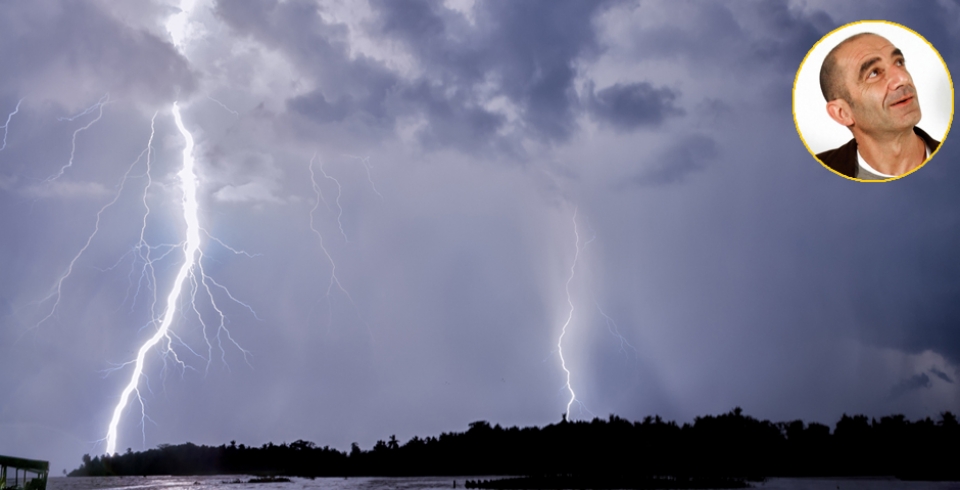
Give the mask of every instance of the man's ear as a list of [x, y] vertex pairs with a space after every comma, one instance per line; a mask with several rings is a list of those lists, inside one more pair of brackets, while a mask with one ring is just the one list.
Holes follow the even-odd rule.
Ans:
[[851, 107], [847, 101], [838, 98], [828, 102], [826, 108], [829, 116], [838, 123], [846, 127], [852, 126], [855, 122], [853, 118]]

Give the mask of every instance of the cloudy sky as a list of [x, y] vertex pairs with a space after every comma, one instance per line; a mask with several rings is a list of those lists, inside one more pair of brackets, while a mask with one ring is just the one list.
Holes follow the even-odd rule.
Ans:
[[834, 422], [844, 413], [922, 417], [960, 410], [960, 168], [960, 149], [949, 137], [931, 164], [898, 182], [871, 185], [844, 180], [815, 162], [797, 135], [791, 112], [792, 83], [805, 53], [824, 34], [855, 19], [888, 19], [914, 29], [937, 47], [954, 75], [960, 71], [960, 3], [946, 0], [904, 4], [862, 1], [679, 2], [306, 0], [0, 1], [0, 10], [0, 299], [0, 453], [51, 460], [53, 474], [78, 466], [82, 453], [102, 454], [109, 421], [140, 346], [156, 331], [183, 257], [185, 226], [179, 177], [185, 140], [173, 122], [174, 101], [195, 141], [203, 259], [179, 299], [169, 340], [148, 352], [138, 400], [128, 405], [119, 426], [118, 451], [189, 441], [200, 444], [288, 442], [301, 438], [338, 448], [463, 430], [475, 419], [514, 426], [558, 422], [569, 400], [557, 342], [569, 317], [562, 347], [576, 397], [571, 418], [660, 416], [682, 422], [740, 407], [759, 419]]

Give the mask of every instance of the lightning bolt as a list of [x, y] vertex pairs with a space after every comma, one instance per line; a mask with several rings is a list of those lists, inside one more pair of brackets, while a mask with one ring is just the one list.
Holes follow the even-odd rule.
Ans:
[[195, 161], [193, 157], [194, 139], [183, 125], [178, 105], [175, 101], [172, 107], [175, 123], [185, 141], [183, 153], [183, 165], [178, 175], [183, 191], [183, 213], [186, 226], [186, 238], [183, 246], [184, 261], [180, 268], [167, 298], [166, 308], [160, 324], [155, 333], [140, 348], [137, 355], [134, 369], [129, 381], [121, 393], [120, 400], [113, 411], [113, 415], [108, 427], [106, 453], [115, 454], [118, 427], [123, 410], [126, 406], [131, 394], [135, 392], [140, 399], [138, 386], [143, 370], [145, 354], [162, 340], [167, 339], [169, 348], [170, 337], [168, 333], [176, 312], [177, 302], [187, 278], [192, 274], [198, 260], [200, 245], [200, 229], [197, 208], [197, 179], [194, 169]]
[[6, 121], [4, 125], [0, 126], [4, 131], [2, 146], [0, 146], [0, 151], [3, 151], [7, 145], [7, 137], [9, 126], [13, 116], [17, 114], [23, 99], [21, 98], [18, 102], [13, 112], [9, 113]]
[[[99, 231], [103, 213], [117, 202], [123, 191], [127, 181], [133, 169], [146, 154], [147, 175], [149, 175], [150, 161], [152, 150], [152, 143], [154, 139], [156, 112], [151, 119], [151, 131], [147, 146], [138, 156], [136, 160], [131, 164], [123, 175], [118, 186], [118, 190], [113, 199], [102, 207], [97, 213], [93, 232], [88, 237], [81, 249], [77, 252], [69, 263], [66, 270], [57, 281], [53, 291], [46, 297], [36, 303], [40, 304], [53, 299], [53, 304], [48, 314], [33, 327], [38, 327], [55, 315], [61, 301], [63, 284], [70, 277], [77, 262], [86, 251]], [[144, 203], [146, 206], [146, 188], [144, 194]], [[141, 243], [144, 238], [141, 234]]]
[[[349, 243], [349, 239], [347, 237], [343, 228], [342, 220], [343, 210], [340, 200], [342, 193], [342, 187], [340, 181], [329, 175], [325, 172], [322, 160], [320, 163], [320, 171], [325, 179], [332, 180], [335, 184], [337, 188], [337, 194], [335, 199], [335, 203], [338, 209], [337, 221], [340, 232], [343, 237], [345, 242]], [[312, 164], [313, 160], [311, 160], [310, 170], [311, 168], [311, 178], [314, 184], [314, 190], [319, 194], [320, 190], [315, 181], [312, 168]], [[311, 225], [313, 224], [311, 215]]]
[[370, 157], [361, 157], [353, 155], [344, 154], [344, 156], [358, 160], [364, 168], [366, 173], [367, 179], [370, 184], [373, 191], [380, 199], [382, 202], [384, 199], [383, 195], [377, 190], [376, 186], [372, 177], [371, 168], [369, 161]]
[[[249, 353], [236, 342], [225, 325], [225, 315], [214, 299], [214, 288], [219, 289], [231, 300], [243, 306], [256, 315], [251, 307], [235, 298], [225, 287], [211, 278], [204, 272], [201, 233], [207, 234], [200, 226], [198, 197], [198, 178], [195, 170], [196, 162], [193, 154], [195, 143], [192, 135], [183, 124], [178, 103], [171, 106], [175, 124], [185, 141], [182, 157], [182, 168], [177, 174], [183, 194], [182, 199], [183, 218], [186, 226], [184, 241], [179, 245], [183, 252], [183, 261], [166, 298], [166, 306], [153, 335], [142, 344], [135, 359], [118, 367], [134, 366], [128, 382], [122, 391], [108, 427], [106, 439], [106, 454], [115, 454], [119, 423], [124, 410], [132, 395], [136, 395], [141, 406], [142, 424], [146, 417], [139, 386], [142, 378], [146, 379], [143, 372], [146, 354], [160, 343], [166, 365], [168, 354], [176, 364], [186, 366], [173, 349], [174, 340], [181, 345], [187, 346], [170, 328], [177, 313], [177, 305], [184, 292], [184, 286], [190, 286], [189, 305], [200, 320], [204, 338], [208, 346], [207, 365], [208, 371], [213, 355], [213, 343], [207, 332], [207, 326], [197, 305], [197, 292], [202, 288], [209, 298], [211, 307], [219, 319], [215, 337], [221, 353], [221, 359], [225, 362], [224, 337], [240, 350], [249, 364]], [[140, 246], [147, 250], [145, 257], [146, 264], [145, 269], [152, 278], [147, 280], [154, 283], [150, 247], [146, 246], [142, 231]], [[214, 239], [220, 244], [236, 253], [250, 255], [245, 252], [233, 249]], [[195, 355], [203, 357], [187, 347]]]
[[575, 238], [575, 256], [570, 268], [570, 274], [565, 284], [565, 291], [569, 310], [567, 318], [562, 327], [557, 346], [561, 363], [561, 368], [565, 372], [566, 380], [564, 387], [569, 393], [570, 397], [564, 413], [564, 417], [569, 417], [572, 404], [576, 401], [576, 395], [571, 384], [571, 372], [567, 366], [563, 353], [563, 340], [572, 321], [575, 309], [570, 290], [570, 285], [575, 276], [575, 272], [580, 252], [580, 238], [576, 220], [577, 212], [576, 207], [573, 214], [573, 227]]
[[57, 120], [62, 122], [65, 121], [73, 121], [83, 116], [91, 113], [96, 110], [109, 99], [109, 94], [105, 94], [98, 102], [85, 109], [79, 113], [73, 116], [67, 117], [58, 117]]
[[[337, 267], [333, 258], [325, 246], [323, 236], [315, 225], [315, 214], [321, 201], [325, 202], [321, 189], [317, 182], [313, 166], [316, 156], [316, 152], [311, 159], [308, 166], [311, 180], [312, 188], [317, 198], [310, 212], [310, 228], [318, 238], [321, 251], [327, 259], [330, 264], [331, 268], [330, 278], [326, 292], [326, 297], [328, 305], [328, 321], [332, 324], [332, 308], [330, 302], [330, 295], [334, 286], [347, 296], [356, 309], [356, 305], [348, 291], [343, 287], [336, 274]], [[339, 198], [339, 182], [337, 182], [338, 188], [338, 200]], [[322, 171], [322, 162], [321, 164], [321, 173]], [[342, 207], [340, 211], [342, 215]]]
[[636, 348], [630, 344], [620, 332], [617, 323], [608, 315], [604, 312], [598, 303], [595, 303], [597, 310], [605, 320], [607, 326], [610, 333], [620, 341], [620, 350], [622, 353], [626, 353], [625, 347], [628, 347], [633, 350], [635, 355], [638, 354]]
[[[220, 350], [220, 357], [226, 367], [224, 339], [235, 346], [242, 354], [248, 365], [250, 352], [241, 347], [226, 327], [226, 313], [218, 306], [214, 292], [218, 293], [248, 310], [256, 319], [260, 320], [253, 308], [235, 297], [226, 287], [205, 273], [201, 234], [233, 253], [252, 257], [256, 256], [240, 250], [234, 249], [210, 234], [200, 226], [198, 194], [199, 179], [195, 170], [196, 162], [193, 155], [195, 144], [192, 134], [184, 126], [178, 103], [174, 102], [171, 109], [176, 126], [185, 142], [182, 154], [182, 166], [177, 174], [182, 192], [182, 207], [185, 230], [184, 240], [176, 245], [150, 246], [145, 237], [147, 222], [151, 211], [147, 198], [149, 188], [152, 184], [148, 158], [147, 183], [141, 200], [145, 209], [139, 242], [134, 248], [134, 266], [131, 270], [131, 279], [135, 274], [135, 264], [142, 260], [144, 264], [136, 281], [134, 304], [144, 282], [153, 289], [153, 300], [150, 306], [152, 320], [144, 326], [156, 326], [156, 332], [140, 346], [136, 358], [116, 367], [113, 371], [132, 365], [133, 369], [114, 409], [105, 437], [107, 454], [115, 453], [121, 417], [131, 397], [135, 395], [140, 405], [141, 429], [149, 419], [140, 390], [141, 380], [150, 391], [149, 379], [144, 372], [145, 355], [156, 347], [161, 351], [164, 371], [170, 361], [185, 369], [190, 368], [179, 357], [174, 349], [175, 342], [199, 358], [204, 358], [183, 341], [171, 328], [180, 302], [185, 303], [184, 309], [190, 308], [200, 323], [202, 334], [207, 346], [206, 359], [208, 373], [213, 359], [215, 347]], [[183, 261], [169, 290], [162, 316], [156, 315], [158, 303], [154, 262], [172, 254], [178, 250], [183, 250]], [[179, 13], [171, 16], [166, 25], [174, 44], [182, 54], [187, 36], [191, 13], [196, 5], [196, 0], [181, 0]], [[209, 298], [209, 307], [219, 321], [212, 337], [208, 332], [208, 325], [197, 302], [200, 291]], [[99, 108], [101, 115], [103, 104], [109, 100], [106, 96], [84, 113], [89, 113]], [[212, 97], [206, 97], [239, 118], [238, 113]], [[57, 177], [72, 163], [72, 158]]]
[[79, 128], [73, 132], [70, 156], [67, 163], [55, 174], [47, 178], [44, 182], [51, 182], [61, 177], [68, 168], [72, 167], [75, 157], [77, 134], [88, 129], [102, 118], [103, 112], [103, 107], [109, 100], [109, 94], [105, 94], [97, 103], [74, 116], [70, 117], [61, 117], [57, 119], [60, 121], [71, 121], [97, 110], [99, 111], [97, 117], [85, 125]]
[[238, 112], [230, 108], [220, 101], [208, 95], [206, 97], [217, 104], [226, 111], [232, 114], [236, 117], [239, 118], [240, 116]]
[[[595, 416], [577, 397], [571, 383], [571, 373], [563, 354], [563, 341], [568, 329], [571, 325], [575, 309], [573, 298], [570, 290], [570, 286], [575, 277], [576, 269], [582, 251], [597, 238], [595, 234], [581, 245], [581, 239], [577, 221], [578, 208], [575, 208], [572, 219], [575, 238], [575, 253], [573, 261], [570, 267], [570, 274], [565, 284], [566, 297], [569, 308], [566, 320], [562, 326], [560, 335], [557, 344], [557, 349], [561, 362], [561, 367], [565, 374], [566, 383], [563, 387], [568, 393], [570, 397], [566, 406], [566, 410], [563, 415], [566, 421], [572, 416], [570, 410], [575, 402], [579, 404], [580, 410]], [[627, 348], [632, 349], [636, 355], [636, 350], [620, 332], [616, 321], [604, 312], [599, 303], [594, 301], [597, 310], [604, 319], [609, 332], [620, 341], [620, 350], [625, 353]]]
[[[140, 276], [137, 282], [137, 288], [136, 293], [131, 304], [131, 312], [132, 312], [140, 291], [140, 287], [146, 279], [148, 287], [152, 284], [156, 285], [156, 278], [151, 255], [154, 248], [149, 245], [145, 237], [148, 219], [151, 213], [151, 209], [148, 202], [148, 197], [149, 191], [153, 184], [151, 174], [151, 160], [148, 153], [145, 175], [147, 179], [147, 183], [144, 188], [141, 198], [145, 211], [143, 215], [139, 240], [133, 251], [135, 258], [131, 265], [130, 277], [134, 274], [136, 264], [138, 259], [142, 260], [144, 265], [140, 272]], [[157, 303], [156, 292], [156, 288], [153, 288], [153, 300], [151, 303], [152, 308]], [[151, 308], [151, 318], [156, 318], [156, 313], [155, 309]], [[173, 250], [174, 246], [168, 246], [168, 253]], [[153, 131], [154, 120], [151, 121], [151, 130]], [[153, 137], [151, 133], [151, 142]]]

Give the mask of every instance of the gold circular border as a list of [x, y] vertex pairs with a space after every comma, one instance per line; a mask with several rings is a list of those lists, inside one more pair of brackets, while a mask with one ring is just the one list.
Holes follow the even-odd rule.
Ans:
[[[829, 171], [846, 179], [858, 182], [875, 183], [882, 183], [895, 181], [913, 173], [920, 169], [932, 160], [942, 147], [951, 129], [955, 108], [955, 92], [949, 68], [937, 49], [924, 37], [915, 31], [901, 24], [884, 20], [861, 20], [839, 26], [823, 36], [810, 48], [798, 68], [795, 77], [792, 94], [792, 109], [795, 126], [799, 136], [805, 147], [815, 160]], [[892, 178], [881, 180], [865, 180], [847, 176], [831, 168], [822, 162], [808, 145], [799, 126], [796, 107], [797, 103], [797, 85], [800, 73], [812, 52], [825, 40], [836, 32], [851, 26], [860, 24], [886, 24], [901, 28], [913, 34], [927, 44], [943, 65], [950, 88], [951, 95], [950, 112], [946, 130], [937, 149], [920, 165], [907, 173]]]

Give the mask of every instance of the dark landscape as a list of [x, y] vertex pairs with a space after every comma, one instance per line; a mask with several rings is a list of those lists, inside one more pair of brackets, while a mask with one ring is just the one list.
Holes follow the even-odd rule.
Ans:
[[898, 414], [875, 419], [860, 415], [843, 415], [834, 427], [800, 420], [776, 423], [751, 417], [737, 408], [722, 415], [696, 417], [693, 423], [679, 424], [653, 416], [634, 422], [612, 415], [587, 421], [562, 421], [542, 427], [506, 428], [483, 421], [472, 422], [466, 432], [411, 439], [402, 445], [394, 436], [377, 442], [371, 450], [363, 450], [355, 443], [349, 453], [303, 440], [254, 447], [234, 442], [216, 447], [191, 444], [165, 445], [145, 451], [83, 458], [83, 464], [69, 476], [243, 474], [310, 477], [355, 476], [516, 475], [524, 478], [469, 482], [473, 488], [743, 488], [749, 481], [772, 477], [853, 476], [891, 476], [908, 480], [960, 480], [960, 424], [952, 412], [941, 413], [937, 421], [928, 417], [913, 422]]
[[465, 483], [465, 488], [498, 489], [525, 489], [529, 490], [550, 489], [723, 489], [749, 488], [750, 484], [743, 479], [723, 477], [662, 477], [648, 476], [556, 475], [473, 481], [468, 479]]

